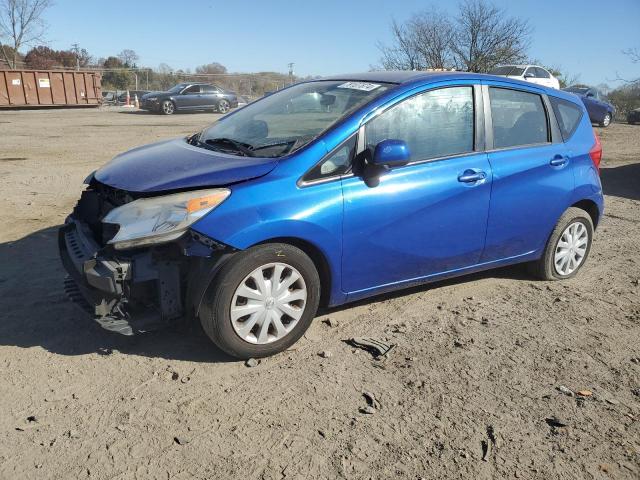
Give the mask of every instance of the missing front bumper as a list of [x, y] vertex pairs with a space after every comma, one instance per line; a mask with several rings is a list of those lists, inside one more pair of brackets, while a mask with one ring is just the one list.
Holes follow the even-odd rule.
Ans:
[[129, 255], [116, 257], [112, 252], [107, 252], [94, 241], [88, 228], [71, 217], [59, 232], [59, 248], [62, 262], [70, 277], [65, 282], [65, 289], [72, 300], [90, 314], [97, 323], [107, 330], [126, 335], [145, 332], [162, 328], [183, 316], [183, 309], [180, 261], [154, 259], [151, 250], [141, 250]]

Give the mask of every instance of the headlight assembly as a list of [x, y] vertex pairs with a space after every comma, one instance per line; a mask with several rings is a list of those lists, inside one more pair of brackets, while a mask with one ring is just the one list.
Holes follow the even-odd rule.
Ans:
[[223, 188], [184, 192], [163, 196], [139, 199], [121, 206], [110, 211], [103, 219], [103, 223], [117, 224], [121, 227], [118, 232], [108, 243], [113, 245], [117, 249], [124, 249], [173, 241], [185, 233], [191, 224], [201, 218], [223, 202], [231, 193], [229, 189]]

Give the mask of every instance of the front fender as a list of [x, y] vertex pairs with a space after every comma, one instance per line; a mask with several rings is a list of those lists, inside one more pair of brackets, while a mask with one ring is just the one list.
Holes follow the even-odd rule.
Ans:
[[344, 296], [341, 286], [342, 224], [343, 207], [342, 188], [340, 180], [300, 188], [295, 183], [295, 179], [288, 176], [278, 177], [277, 167], [275, 171], [263, 178], [241, 183], [232, 187], [232, 193], [230, 198], [208, 215], [194, 224], [192, 229], [237, 249], [246, 249], [254, 245], [267, 242], [272, 239], [291, 238], [310, 244], [324, 256], [331, 276], [331, 289], [329, 302], [333, 305], [341, 302]]

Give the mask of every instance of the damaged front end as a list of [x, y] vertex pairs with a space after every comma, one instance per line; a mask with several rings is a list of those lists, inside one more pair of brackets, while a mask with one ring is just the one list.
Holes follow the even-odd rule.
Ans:
[[105, 329], [126, 335], [160, 329], [196, 314], [204, 292], [222, 261], [234, 252], [232, 248], [186, 228], [175, 237], [158, 243], [128, 246], [132, 241], [128, 239], [127, 247], [119, 248], [113, 241], [123, 227], [104, 222], [107, 215], [115, 209], [139, 200], [129, 193], [93, 181], [59, 231], [59, 248], [62, 261], [69, 276], [65, 281], [65, 289], [72, 300], [84, 308]]

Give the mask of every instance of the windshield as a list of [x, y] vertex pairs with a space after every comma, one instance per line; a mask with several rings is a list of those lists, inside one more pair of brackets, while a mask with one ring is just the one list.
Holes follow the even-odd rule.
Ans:
[[504, 76], [520, 76], [524, 73], [524, 68], [520, 67], [512, 66], [501, 66], [493, 69], [488, 73], [493, 75]]
[[285, 155], [307, 144], [338, 121], [359, 107], [388, 90], [389, 86], [381, 83], [346, 81], [319, 81], [299, 84], [272, 94], [219, 121], [206, 129], [196, 138], [192, 137], [191, 142], [199, 146], [245, 156], [277, 157]]
[[178, 93], [185, 88], [188, 84], [182, 83], [176, 85], [167, 91], [170, 93]]

